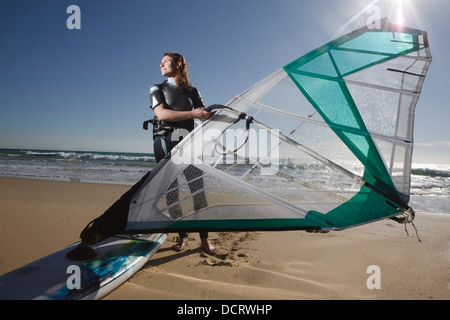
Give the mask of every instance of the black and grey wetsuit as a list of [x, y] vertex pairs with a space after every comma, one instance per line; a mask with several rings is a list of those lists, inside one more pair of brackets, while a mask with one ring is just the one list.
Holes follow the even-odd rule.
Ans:
[[[151, 104], [152, 109], [162, 104], [164, 108], [176, 111], [189, 111], [195, 108], [204, 107], [204, 103], [198, 90], [194, 88], [189, 92], [181, 92], [176, 86], [173, 78], [170, 78], [161, 84], [152, 86], [149, 91]], [[167, 155], [174, 146], [179, 143], [181, 139], [194, 129], [194, 119], [190, 119], [176, 122], [165, 121], [161, 126], [159, 121], [156, 121], [154, 128], [154, 150], [156, 161], [158, 162]], [[171, 130], [163, 129], [168, 127], [173, 129]], [[173, 130], [177, 133], [175, 135]]]
[[[170, 78], [161, 84], [152, 86], [149, 91], [151, 104], [152, 109], [162, 104], [164, 108], [179, 111], [189, 111], [193, 109], [205, 106], [200, 94], [195, 87], [189, 93], [181, 92], [176, 86], [173, 78]], [[156, 163], [161, 160], [190, 132], [194, 129], [194, 119], [175, 122], [165, 121], [162, 125], [157, 119], [156, 124], [154, 120], [154, 152]], [[186, 178], [189, 181], [188, 186], [193, 194], [204, 188], [204, 184], [203, 179], [197, 179], [204, 173], [194, 166], [188, 166], [184, 171]], [[167, 204], [169, 205], [174, 202], [178, 201], [178, 182], [176, 179], [169, 187], [172, 191], [167, 194]], [[207, 206], [205, 195], [201, 192], [193, 196], [194, 206], [195, 211]], [[169, 210], [170, 215], [174, 218], [181, 216], [181, 208], [176, 206]], [[208, 232], [200, 232], [200, 238], [208, 238]], [[179, 233], [180, 237], [186, 237], [188, 233]], [[164, 129], [164, 127], [173, 128], [172, 130]]]

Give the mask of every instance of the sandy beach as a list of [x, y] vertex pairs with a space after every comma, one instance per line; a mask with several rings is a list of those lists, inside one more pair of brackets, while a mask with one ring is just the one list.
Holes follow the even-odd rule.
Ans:
[[[180, 253], [170, 250], [178, 235], [172, 233], [157, 253], [135, 276], [105, 298], [107, 300], [137, 299], [154, 300], [171, 299], [193, 300], [307, 299], [374, 299], [387, 300], [408, 299], [427, 300], [431, 299], [446, 300], [450, 298], [450, 214], [431, 214], [417, 211], [415, 223], [421, 242], [412, 226], [408, 224], [409, 237], [403, 225], [387, 220], [341, 231], [322, 233], [309, 233], [301, 231], [279, 232], [249, 232], [210, 233], [211, 242], [219, 249], [219, 254], [213, 257], [204, 254], [199, 248], [200, 243], [198, 234], [191, 234], [188, 248]], [[0, 178], [0, 275], [8, 272], [77, 241], [80, 232], [87, 223], [99, 215], [127, 190], [129, 186], [7, 178]], [[372, 274], [372, 266], [377, 266], [380, 288], [369, 289], [367, 283]]]

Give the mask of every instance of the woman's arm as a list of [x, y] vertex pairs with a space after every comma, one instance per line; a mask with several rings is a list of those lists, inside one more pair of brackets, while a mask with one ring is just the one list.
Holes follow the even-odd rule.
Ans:
[[197, 118], [197, 119], [204, 120], [208, 119], [211, 115], [211, 112], [206, 111], [203, 107], [198, 108], [188, 111], [177, 111], [169, 109], [164, 108], [163, 104], [161, 103], [153, 109], [155, 114], [160, 121], [166, 121], [175, 122], [180, 121]]

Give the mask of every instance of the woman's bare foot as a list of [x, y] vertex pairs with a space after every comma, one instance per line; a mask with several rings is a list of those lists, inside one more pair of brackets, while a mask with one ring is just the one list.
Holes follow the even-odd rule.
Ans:
[[188, 238], [187, 236], [185, 237], [180, 237], [178, 243], [176, 245], [172, 246], [172, 249], [179, 252], [180, 251], [184, 250], [188, 243]]
[[214, 255], [218, 253], [217, 249], [209, 242], [208, 238], [201, 238], [201, 247], [207, 254]]

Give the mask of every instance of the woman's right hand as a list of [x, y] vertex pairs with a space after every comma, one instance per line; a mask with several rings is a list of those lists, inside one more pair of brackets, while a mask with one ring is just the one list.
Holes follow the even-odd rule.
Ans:
[[207, 120], [212, 114], [211, 112], [207, 111], [206, 111], [204, 107], [200, 107], [192, 110], [192, 114], [193, 118], [196, 118], [202, 120]]

